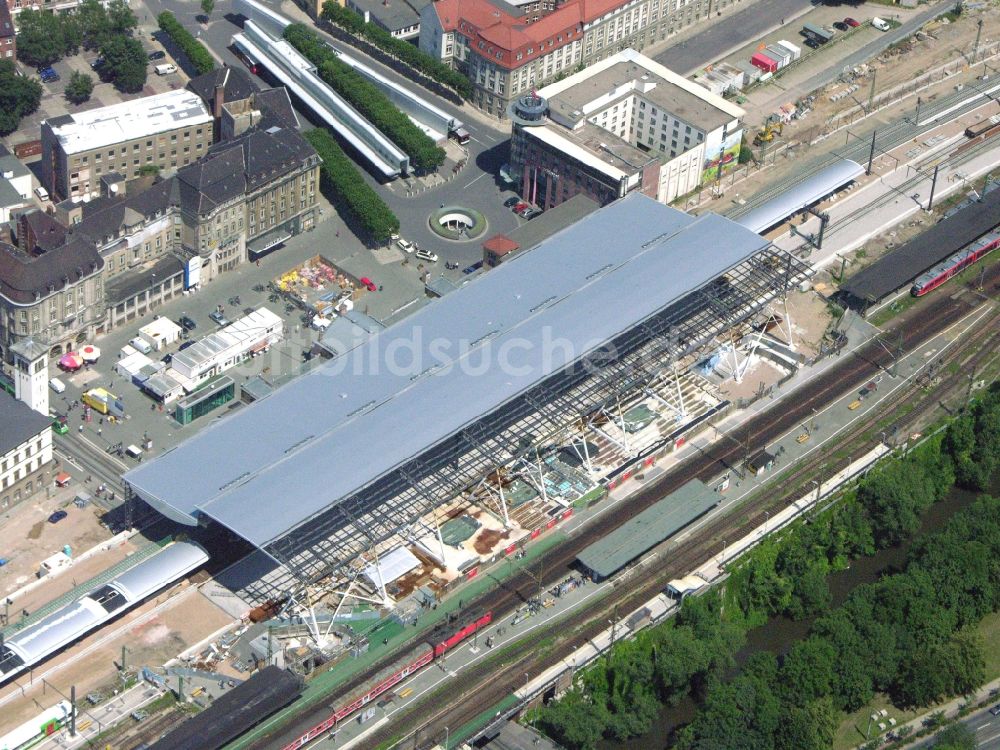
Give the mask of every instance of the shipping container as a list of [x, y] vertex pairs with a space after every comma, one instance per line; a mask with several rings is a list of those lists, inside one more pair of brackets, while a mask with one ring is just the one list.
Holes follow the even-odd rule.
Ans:
[[792, 53], [792, 60], [798, 60], [801, 56], [801, 48], [787, 40], [780, 40], [776, 43]]
[[778, 63], [768, 56], [759, 52], [753, 55], [750, 59], [751, 64], [766, 73], [774, 73], [778, 68]]
[[792, 60], [792, 55], [790, 51], [778, 45], [768, 45], [763, 52], [769, 57], [777, 62], [779, 70], [787, 66]]

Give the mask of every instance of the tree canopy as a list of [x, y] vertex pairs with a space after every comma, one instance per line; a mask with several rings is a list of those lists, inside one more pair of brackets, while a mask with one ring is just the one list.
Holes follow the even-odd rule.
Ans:
[[116, 35], [105, 39], [100, 49], [101, 54], [105, 61], [102, 74], [120, 90], [127, 93], [139, 92], [147, 82], [148, 60], [141, 42], [128, 36]]
[[354, 165], [327, 130], [317, 128], [305, 133], [305, 137], [312, 145], [323, 162], [321, 169], [321, 186], [338, 210], [344, 210], [372, 240], [381, 243], [388, 241], [391, 235], [399, 230], [399, 221], [377, 193], [364, 180]]
[[285, 28], [283, 37], [317, 67], [317, 72], [324, 82], [356, 109], [374, 126], [408, 155], [413, 166], [419, 172], [432, 172], [444, 162], [445, 153], [373, 84], [338, 59], [332, 49], [320, 39], [316, 33], [301, 24], [292, 24]]
[[42, 85], [36, 80], [17, 74], [13, 60], [0, 60], [0, 135], [6, 135], [17, 130], [22, 117], [33, 113], [38, 109], [42, 94]]

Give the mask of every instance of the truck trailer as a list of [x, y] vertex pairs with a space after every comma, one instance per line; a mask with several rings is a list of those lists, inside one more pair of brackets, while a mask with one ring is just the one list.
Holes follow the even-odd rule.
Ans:
[[767, 55], [757, 51], [750, 59], [751, 64], [758, 68], [766, 73], [775, 73], [778, 69], [778, 63]]

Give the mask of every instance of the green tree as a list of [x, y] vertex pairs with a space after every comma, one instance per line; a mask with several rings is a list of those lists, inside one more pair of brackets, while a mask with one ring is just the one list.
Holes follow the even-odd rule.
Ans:
[[69, 80], [65, 88], [64, 94], [67, 100], [75, 104], [80, 104], [90, 99], [94, 85], [93, 80], [89, 74], [74, 71], [71, 75]]
[[292, 24], [283, 31], [284, 38], [315, 65], [322, 80], [353, 106], [367, 119], [409, 156], [413, 168], [419, 172], [429, 172], [438, 168], [444, 161], [445, 153], [374, 85], [340, 60], [333, 51], [315, 32], [301, 24]]
[[138, 20], [135, 14], [130, 7], [126, 0], [110, 0], [106, 11], [108, 28], [111, 34], [120, 35], [131, 35], [138, 26]]
[[934, 750], [975, 750], [977, 746], [975, 733], [969, 727], [963, 723], [955, 723], [938, 733], [935, 738], [935, 742], [933, 746]]
[[158, 25], [182, 51], [199, 75], [210, 72], [215, 66], [215, 60], [207, 48], [179, 23], [173, 14], [168, 11], [164, 11], [157, 16]]
[[215, 4], [215, 0], [201, 0], [200, 6], [206, 17], [210, 17], [214, 9]]
[[75, 15], [78, 27], [82, 37], [82, 45], [87, 49], [95, 50], [99, 49], [105, 40], [110, 34], [110, 27], [107, 11], [99, 0], [84, 0], [77, 8]]
[[795, 644], [782, 661], [779, 684], [787, 702], [803, 705], [830, 694], [835, 677], [834, 669], [837, 662], [837, 653], [829, 641], [820, 637], [812, 636]]
[[591, 704], [579, 688], [573, 687], [561, 699], [539, 710], [536, 719], [536, 725], [548, 735], [565, 747], [583, 750], [592, 750], [602, 738], [609, 718], [603, 706]]
[[26, 7], [18, 16], [17, 52], [19, 59], [31, 65], [38, 66], [48, 65], [62, 58], [66, 52], [63, 34], [63, 24], [58, 16], [49, 11], [37, 11]]
[[831, 747], [837, 725], [836, 711], [830, 698], [814, 701], [804, 707], [792, 706], [788, 708], [783, 719], [776, 732], [774, 750], [827, 750]]
[[108, 78], [113, 82], [116, 88], [127, 93], [134, 93], [140, 91], [146, 83], [148, 61], [141, 42], [131, 37], [118, 35], [108, 38], [101, 47], [101, 53], [106, 62], [104, 69]]
[[21, 118], [36, 111], [40, 103], [42, 94], [42, 86], [37, 80], [19, 75], [12, 60], [0, 60], [0, 135], [6, 135], [14, 131], [18, 128]]
[[304, 134], [321, 159], [321, 186], [335, 206], [349, 215], [372, 240], [379, 243], [387, 242], [393, 233], [398, 232], [399, 221], [382, 199], [364, 180], [353, 163], [346, 155], [328, 131], [317, 128]]

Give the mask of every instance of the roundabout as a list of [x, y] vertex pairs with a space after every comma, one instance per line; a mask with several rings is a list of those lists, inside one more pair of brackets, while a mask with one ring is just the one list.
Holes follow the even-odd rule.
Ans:
[[476, 210], [459, 206], [450, 206], [446, 205], [432, 212], [428, 220], [429, 227], [437, 236], [454, 241], [468, 241], [478, 238], [486, 231], [488, 223], [484, 215]]

